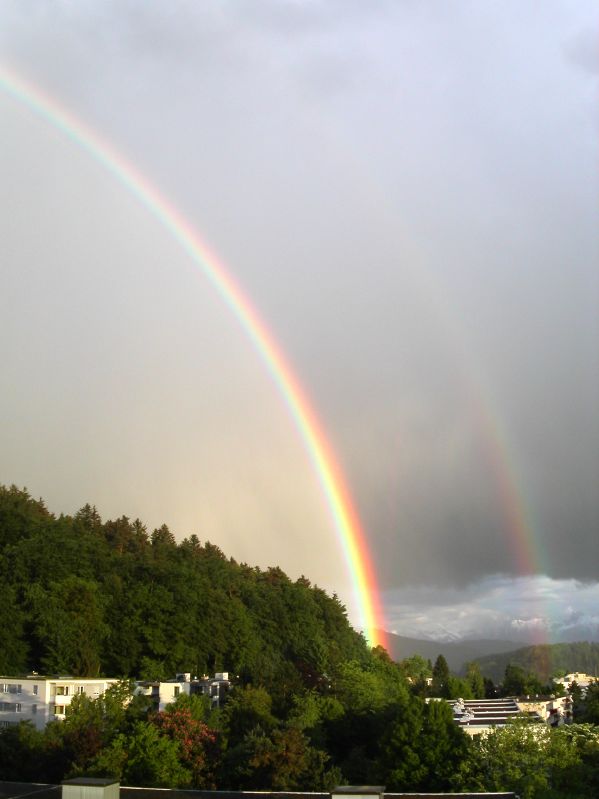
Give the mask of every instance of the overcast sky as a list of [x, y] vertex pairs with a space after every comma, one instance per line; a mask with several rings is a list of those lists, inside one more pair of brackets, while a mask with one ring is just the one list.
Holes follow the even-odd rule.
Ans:
[[[443, 630], [471, 635], [536, 624], [549, 628], [595, 618], [599, 600], [599, 113], [599, 16], [594, 2], [366, 2], [324, 0], [4, 2], [0, 6], [0, 62], [48, 94], [111, 143], [182, 212], [235, 276], [289, 358], [335, 449], [364, 523], [385, 602], [389, 629], [429, 636]], [[71, 513], [89, 500], [108, 518], [123, 514], [215, 542], [229, 555], [261, 565], [276, 564], [340, 594], [354, 614], [349, 578], [319, 486], [285, 406], [240, 325], [169, 234], [95, 160], [0, 89], [0, 359], [0, 482], [26, 486], [54, 511]], [[532, 579], [523, 579], [521, 546], [511, 534], [505, 486], [530, 530]]]

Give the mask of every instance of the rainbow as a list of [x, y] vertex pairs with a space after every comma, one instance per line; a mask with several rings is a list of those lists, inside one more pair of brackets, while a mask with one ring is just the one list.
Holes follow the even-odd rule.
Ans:
[[406, 249], [408, 257], [403, 259], [402, 268], [410, 273], [414, 286], [425, 299], [429, 316], [437, 320], [451, 349], [462, 386], [464, 402], [470, 404], [485, 462], [491, 475], [502, 518], [505, 538], [512, 555], [516, 572], [520, 576], [550, 572], [544, 560], [537, 519], [523, 489], [524, 483], [514, 456], [515, 446], [509, 435], [479, 359], [475, 356], [464, 326], [455, 309], [447, 300], [451, 293], [423, 262], [422, 248], [414, 246], [413, 235], [403, 222], [403, 214], [395, 212], [393, 199], [380, 182], [375, 180], [360, 154], [349, 143], [346, 129], [342, 127], [332, 130], [322, 123], [319, 132], [337, 153], [342, 152], [346, 162], [350, 163], [371, 196], [371, 205], [377, 209], [378, 223], [387, 227]]
[[365, 533], [341, 471], [324, 431], [298, 379], [272, 334], [236, 281], [178, 210], [116, 150], [54, 99], [4, 67], [0, 66], [0, 86], [9, 95], [51, 124], [86, 152], [118, 180], [169, 231], [216, 290], [218, 294], [235, 316], [260, 356], [285, 402], [306, 449], [326, 500], [351, 578], [360, 625], [370, 645], [387, 647], [380, 593]]

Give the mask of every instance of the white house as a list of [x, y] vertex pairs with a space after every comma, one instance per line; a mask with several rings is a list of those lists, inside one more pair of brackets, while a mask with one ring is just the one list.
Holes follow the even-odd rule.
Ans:
[[583, 694], [590, 684], [598, 680], [599, 678], [596, 676], [589, 675], [585, 673], [574, 672], [559, 678], [553, 678], [553, 682], [561, 685], [567, 690], [574, 681], [582, 690], [583, 688]]
[[74, 696], [83, 694], [94, 700], [119, 680], [112, 678], [96, 678], [46, 677], [34, 674], [24, 677], [0, 677], [0, 728], [26, 720], [31, 721], [37, 729], [43, 729], [49, 721], [64, 719], [68, 713]]
[[559, 726], [572, 721], [572, 698], [568, 695], [560, 697], [552, 696], [526, 695], [528, 696], [515, 697], [516, 702], [523, 713], [536, 713], [545, 721], [552, 726]]
[[210, 697], [212, 707], [219, 707], [223, 702], [226, 695], [230, 689], [231, 683], [228, 672], [217, 672], [212, 678], [205, 675], [201, 678], [191, 678], [191, 673], [184, 673], [178, 674], [172, 679], [165, 681], [149, 681], [137, 683], [137, 690], [141, 693], [151, 697], [157, 710], [164, 711], [167, 706], [175, 702], [180, 695], [188, 695], [202, 694]]

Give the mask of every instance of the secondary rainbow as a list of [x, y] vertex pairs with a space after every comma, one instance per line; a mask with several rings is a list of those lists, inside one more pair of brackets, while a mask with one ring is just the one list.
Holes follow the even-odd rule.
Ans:
[[386, 646], [383, 617], [375, 573], [364, 531], [339, 466], [320, 423], [299, 381], [272, 334], [236, 281], [201, 239], [181, 213], [129, 162], [110, 145], [54, 99], [4, 67], [0, 66], [0, 86], [10, 95], [57, 128], [100, 163], [148, 209], [171, 233], [201, 270], [237, 318], [259, 354], [283, 397], [308, 453], [328, 505], [352, 581], [360, 624], [370, 644]]

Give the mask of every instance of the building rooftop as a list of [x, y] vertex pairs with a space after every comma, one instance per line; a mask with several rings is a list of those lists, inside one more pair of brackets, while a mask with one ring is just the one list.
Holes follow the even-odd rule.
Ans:
[[[121, 787], [120, 791], [122, 799], [264, 799], [268, 797], [279, 799], [330, 799], [331, 794], [320, 792], [218, 791], [177, 790], [128, 787]], [[0, 799], [21, 799], [27, 795], [27, 799], [57, 799], [60, 795], [60, 785], [0, 782]], [[461, 799], [516, 799], [516, 795], [512, 792], [477, 793], [387, 793], [383, 794], [390, 799], [421, 799], [425, 797], [455, 797]], [[114, 784], [114, 780], [109, 780], [107, 784]]]

